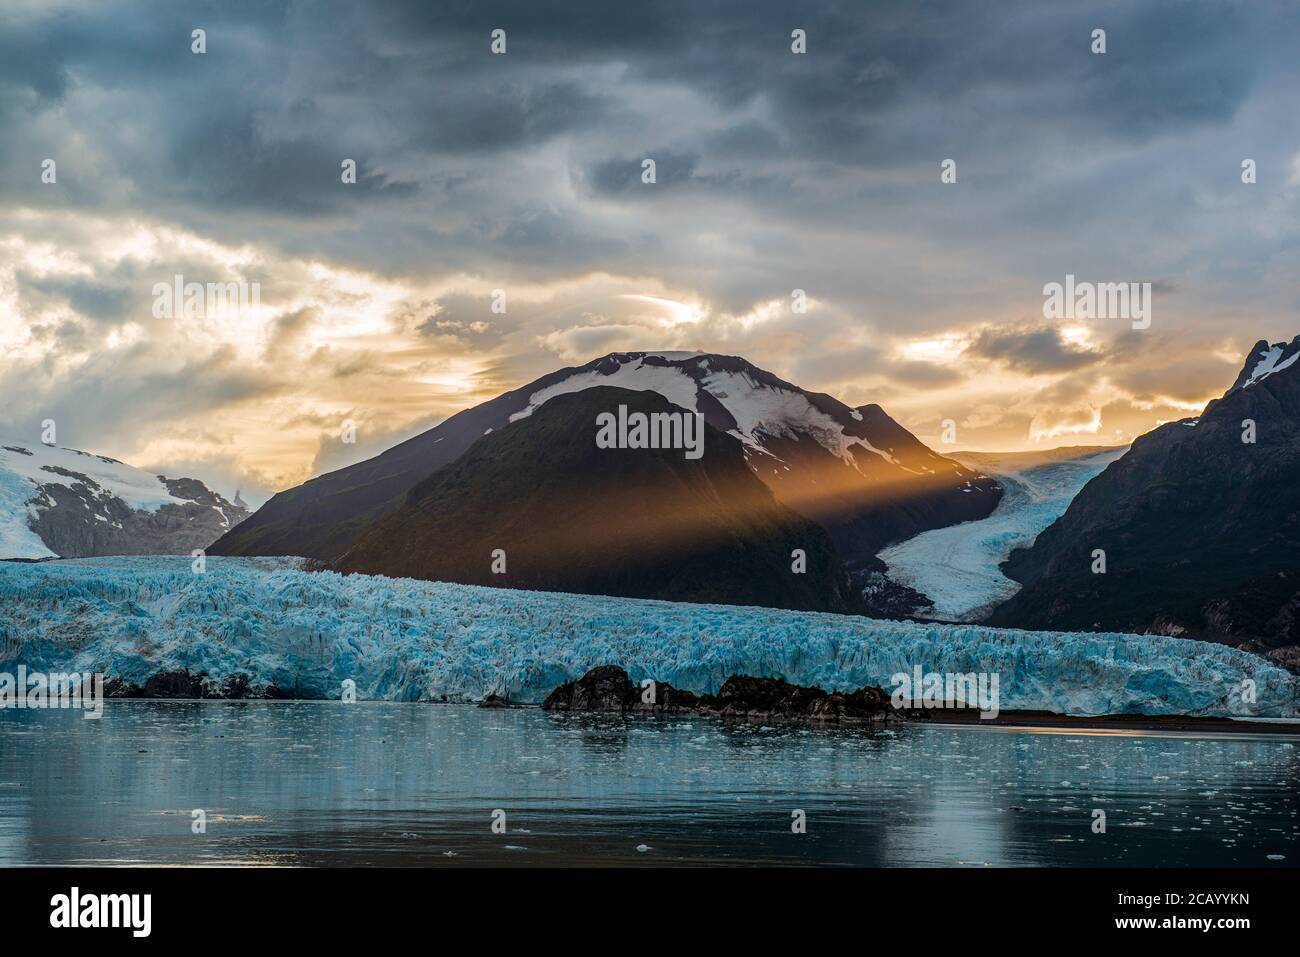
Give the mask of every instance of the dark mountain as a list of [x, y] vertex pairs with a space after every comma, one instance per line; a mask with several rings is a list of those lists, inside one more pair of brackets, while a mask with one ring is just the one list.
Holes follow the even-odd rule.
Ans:
[[[1289, 344], [1256, 343], [1236, 381], [1224, 396], [1209, 403], [1200, 417], [1168, 423], [1137, 439], [1128, 452], [1084, 486], [1063, 515], [1039, 535], [1032, 547], [1013, 552], [1003, 569], [1025, 588], [993, 612], [992, 623], [1034, 628], [1113, 630], [1173, 634], [1216, 640], [1262, 650], [1300, 644], [1300, 361], [1299, 336]], [[1091, 573], [1094, 548], [1106, 551], [1106, 574]], [[1254, 425], [1254, 443], [1242, 441], [1250, 420]]]
[[826, 526], [844, 558], [854, 567], [873, 567], [875, 552], [884, 545], [928, 529], [987, 516], [1001, 493], [995, 481], [931, 451], [874, 405], [853, 409], [824, 394], [807, 392], [739, 358], [703, 353], [614, 353], [576, 368], [565, 368], [452, 417], [436, 427], [362, 463], [321, 476], [279, 494], [212, 547], [213, 554], [240, 555], [296, 554], [331, 561], [341, 556], [374, 521], [398, 506], [412, 486], [459, 458], [480, 437], [530, 415], [553, 397], [604, 385], [659, 393], [675, 405], [702, 413], [709, 425], [738, 439], [749, 466], [784, 504]]
[[38, 444], [0, 443], [0, 559], [76, 558], [112, 555], [187, 554], [194, 548], [204, 548], [248, 516], [248, 509], [230, 502], [194, 478], [169, 478], [140, 470], [106, 456]]
[[[458, 460], [413, 486], [399, 505], [362, 534], [336, 564], [341, 571], [540, 590], [842, 612], [857, 610], [856, 595], [825, 530], [779, 503], [747, 466], [741, 441], [706, 425], [702, 457], [689, 460], [680, 449], [597, 448], [597, 415], [626, 406], [629, 413], [682, 412], [657, 393], [596, 387], [555, 397], [532, 414], [480, 438]], [[808, 570], [792, 572], [792, 551], [805, 550]], [[493, 573], [493, 551], [505, 552], [505, 574]]]

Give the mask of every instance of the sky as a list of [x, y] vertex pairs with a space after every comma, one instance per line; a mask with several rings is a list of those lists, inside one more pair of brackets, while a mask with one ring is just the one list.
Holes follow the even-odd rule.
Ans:
[[[614, 351], [695, 350], [738, 355], [796, 384], [858, 405], [873, 401], [937, 449], [945, 419], [956, 424], [956, 448], [1000, 450], [1125, 443], [1160, 423], [1192, 415], [1231, 384], [1251, 344], [1300, 334], [1300, 5], [1280, 2], [819, 2], [429, 2], [5, 0], [0, 22], [0, 439], [33, 442], [53, 419], [59, 445], [91, 450], [259, 503], [277, 490], [376, 453], [464, 409], [551, 371]], [[1152, 283], [1149, 329], [1124, 318], [1046, 318], [1044, 285], [1078, 281]], [[156, 285], [183, 282], [257, 284], [257, 303], [160, 310]], [[805, 31], [806, 53], [792, 52], [792, 30]], [[1093, 30], [1105, 29], [1106, 53], [1093, 53]], [[1243, 160], [1254, 160], [1257, 182], [1242, 183]], [[655, 160], [655, 183], [642, 182], [643, 160]], [[505, 54], [491, 51], [495, 29], [505, 30]]]

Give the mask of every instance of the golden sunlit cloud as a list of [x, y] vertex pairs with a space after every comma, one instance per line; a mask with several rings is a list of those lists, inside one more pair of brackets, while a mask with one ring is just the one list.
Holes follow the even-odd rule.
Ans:
[[[1087, 412], [1068, 416], [1064, 419], [1048, 423], [1046, 415], [1035, 416], [1029, 428], [1029, 438], [1036, 442], [1072, 435], [1097, 435], [1101, 432], [1102, 418], [1101, 408], [1091, 408]], [[1080, 419], [1079, 415], [1086, 415], [1086, 418]]]
[[907, 341], [896, 346], [895, 352], [898, 357], [906, 361], [916, 361], [942, 363], [950, 363], [956, 361], [966, 349], [970, 341], [969, 337], [953, 334]]
[[671, 325], [692, 325], [701, 321], [705, 314], [703, 307], [697, 303], [686, 303], [660, 297], [641, 294], [625, 294], [622, 298], [635, 301], [650, 303], [659, 307], [663, 310], [663, 316]]
[[[966, 327], [898, 339], [862, 318], [810, 297], [802, 313], [786, 298], [761, 298], [742, 308], [721, 311], [695, 290], [659, 280], [600, 272], [510, 283], [507, 310], [497, 313], [489, 305], [500, 280], [460, 273], [429, 279], [397, 278], [325, 260], [281, 255], [250, 243], [225, 244], [166, 223], [21, 210], [0, 221], [0, 341], [11, 366], [0, 378], [9, 396], [9, 422], [38, 422], [84, 386], [95, 401], [66, 415], [87, 429], [81, 445], [143, 467], [177, 475], [184, 468], [242, 488], [253, 498], [382, 451], [424, 427], [566, 364], [577, 365], [612, 351], [690, 350], [739, 355], [805, 388], [827, 391], [854, 406], [874, 401], [932, 445], [943, 418], [958, 420], [963, 447], [1007, 450], [1099, 439], [1121, 426], [1126, 437], [1204, 405], [1203, 399], [1171, 398], [1134, 376], [1128, 389], [1079, 369], [1031, 370], [1001, 367], [988, 376], [989, 363], [970, 349], [983, 330], [1002, 328], [982, 317]], [[157, 315], [151, 290], [176, 278], [199, 283], [260, 283], [257, 299], [208, 311]], [[1102, 354], [1107, 347], [1092, 324], [1059, 325], [1059, 339], [1069, 350]], [[1224, 360], [1225, 387], [1239, 358], [1219, 340], [1201, 350]], [[344, 447], [338, 439], [345, 420], [357, 425], [358, 444]], [[113, 305], [96, 314], [97, 296]]]

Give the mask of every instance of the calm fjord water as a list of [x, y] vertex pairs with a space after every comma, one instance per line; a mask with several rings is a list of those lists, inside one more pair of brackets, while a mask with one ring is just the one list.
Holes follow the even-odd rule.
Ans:
[[[0, 865], [57, 864], [419, 865], [740, 864], [907, 866], [1095, 865], [1292, 867], [1300, 861], [1300, 738], [1205, 736], [911, 725], [878, 732], [732, 726], [705, 719], [620, 719], [546, 714], [536, 709], [493, 711], [457, 705], [116, 701], [97, 722], [72, 711], [0, 711]], [[1107, 834], [1091, 833], [1093, 808], [1107, 812]], [[193, 809], [206, 810], [207, 834], [191, 833]], [[791, 833], [792, 810], [806, 812], [807, 833]], [[491, 832], [493, 810], [506, 811], [506, 834]]]

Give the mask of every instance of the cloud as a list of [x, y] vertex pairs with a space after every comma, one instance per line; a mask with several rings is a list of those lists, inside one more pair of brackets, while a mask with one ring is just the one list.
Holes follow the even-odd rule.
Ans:
[[[1277, 0], [1252, 5], [1094, 2], [973, 6], [964, 0], [791, 6], [769, 0], [718, 8], [685, 0], [613, 5], [586, 0], [506, 0], [500, 3], [174, 2], [11, 4], [0, 38], [0, 266], [0, 428], [27, 431], [46, 414], [58, 414], [70, 440], [149, 467], [203, 466], [261, 496], [552, 369], [616, 349], [685, 348], [738, 353], [790, 380], [858, 404], [879, 400], [906, 425], [959, 420], [963, 442], [1005, 447], [1070, 439], [1101, 410], [1100, 437], [1143, 430], [1212, 394], [1251, 342], [1295, 335], [1294, 275], [1300, 266], [1300, 221], [1295, 208], [1299, 10]], [[1040, 314], [1042, 285], [1071, 274], [1097, 281], [1151, 279], [1157, 292], [1152, 330], [1046, 327], [1014, 318]], [[258, 281], [262, 308], [229, 317], [155, 318], [149, 289], [176, 274], [202, 281]], [[343, 416], [363, 424], [357, 447], [334, 448]], [[957, 342], [952, 355], [899, 352], [916, 342]], [[1238, 153], [1258, 161], [1259, 183], [1241, 185]], [[1109, 52], [1089, 53], [1090, 31], [1104, 22]], [[208, 30], [208, 53], [189, 52], [195, 23]], [[793, 27], [807, 30], [808, 54], [789, 52]], [[939, 162], [957, 160], [958, 183], [939, 183]], [[489, 32], [507, 30], [508, 54], [491, 54]], [[641, 184], [641, 159], [656, 159], [657, 184]], [[57, 159], [58, 183], [41, 183], [42, 159]], [[341, 161], [357, 160], [358, 183], [340, 182]], [[509, 295], [505, 315], [487, 308], [496, 288]], [[792, 289], [808, 293], [810, 312], [791, 310]]]
[[[625, 196], [639, 195], [647, 199], [651, 197], [650, 189], [673, 188], [687, 184], [692, 180], [698, 160], [694, 155], [665, 150], [651, 150], [643, 157], [616, 157], [605, 160], [595, 165], [589, 173], [589, 182], [597, 194]], [[642, 181], [647, 171], [644, 165], [646, 158], [654, 161], [655, 181], [653, 185]]]
[[1031, 374], [1065, 372], [1101, 361], [1106, 354], [1101, 350], [1073, 346], [1064, 339], [1059, 328], [1050, 326], [1023, 330], [1010, 330], [999, 328], [983, 330], [965, 350], [966, 355], [999, 361], [1011, 368]]

